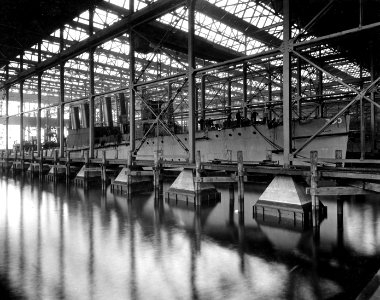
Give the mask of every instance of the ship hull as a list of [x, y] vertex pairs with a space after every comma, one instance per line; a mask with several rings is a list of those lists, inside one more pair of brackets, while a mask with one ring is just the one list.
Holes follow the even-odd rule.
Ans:
[[[243, 151], [244, 161], [259, 162], [267, 159], [269, 153], [271, 153], [273, 161], [277, 161], [280, 165], [283, 161], [283, 127], [279, 126], [271, 128], [264, 124], [258, 124], [245, 127], [233, 128], [200, 132], [196, 132], [196, 150], [201, 152], [201, 158], [204, 162], [217, 160], [226, 161], [236, 161], [236, 155], [237, 151]], [[310, 157], [310, 151], [318, 151], [319, 157], [326, 158], [335, 158], [335, 154], [336, 150], [341, 150], [344, 159], [347, 149], [349, 123], [345, 118], [341, 118], [316, 138], [300, 152], [298, 156], [308, 158]], [[138, 151], [138, 156], [145, 160], [153, 157], [155, 151], [159, 150], [165, 160], [174, 161], [182, 161], [186, 160], [187, 152], [174, 137], [170, 136], [149, 137]], [[292, 136], [292, 148], [297, 149], [312, 135], [328, 121], [327, 119], [314, 119], [306, 123], [294, 122]], [[121, 145], [116, 147], [111, 147], [98, 148], [98, 150], [105, 150], [108, 158], [112, 158], [127, 159], [129, 154], [129, 146], [125, 145]], [[176, 134], [177, 138], [188, 148], [188, 134]], [[136, 146], [138, 147], [141, 141], [137, 139]]]

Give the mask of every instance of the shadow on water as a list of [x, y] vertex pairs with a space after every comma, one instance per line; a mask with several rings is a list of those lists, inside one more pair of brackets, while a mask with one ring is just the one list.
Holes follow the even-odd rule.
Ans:
[[0, 206], [0, 244], [3, 250], [0, 254], [0, 293], [1, 299], [117, 299], [282, 299], [354, 299], [380, 266], [379, 256], [380, 242], [377, 238], [379, 230], [378, 215], [380, 206], [374, 199], [328, 198], [322, 200], [328, 207], [329, 214], [317, 230], [300, 226], [285, 226], [279, 222], [263, 222], [254, 218], [252, 207], [264, 189], [265, 185], [247, 185], [244, 207], [239, 209], [236, 186], [217, 186], [222, 195], [221, 203], [199, 209], [179, 204], [167, 203], [162, 196], [168, 187], [167, 182], [157, 191], [127, 196], [96, 188], [86, 189], [68, 184], [43, 183], [39, 179], [22, 176], [7, 176], [3, 174], [0, 180], [2, 195]]

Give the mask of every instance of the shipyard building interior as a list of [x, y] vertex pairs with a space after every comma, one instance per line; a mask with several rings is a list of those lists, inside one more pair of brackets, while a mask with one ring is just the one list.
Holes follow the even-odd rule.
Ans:
[[378, 203], [380, 188], [380, 0], [84, 0], [26, 1], [2, 0], [0, 12], [0, 208], [0, 243], [5, 251], [0, 254], [0, 294], [13, 299], [220, 299], [378, 299], [380, 292], [375, 274], [380, 268], [380, 207]]

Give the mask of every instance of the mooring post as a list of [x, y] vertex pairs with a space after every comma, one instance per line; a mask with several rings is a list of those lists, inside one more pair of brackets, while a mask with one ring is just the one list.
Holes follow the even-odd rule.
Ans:
[[310, 154], [310, 161], [311, 165], [310, 174], [311, 196], [312, 202], [312, 214], [313, 226], [315, 227], [319, 226], [319, 198], [316, 194], [318, 185], [318, 172], [317, 168], [318, 158], [318, 152], [316, 151], [311, 151]]
[[31, 163], [32, 163], [36, 162], [34, 161], [35, 159], [34, 155], [34, 151], [35, 150], [31, 149]]
[[234, 185], [235, 184], [231, 183], [229, 185], [229, 220], [230, 224], [233, 224], [234, 220], [234, 200], [235, 202], [234, 194]]
[[57, 171], [58, 163], [58, 149], [55, 149], [54, 152], [54, 162], [53, 169], [54, 167], [53, 172], [53, 179], [55, 183], [57, 180], [58, 169]]
[[154, 153], [154, 166], [153, 171], [154, 179], [153, 177], [154, 183], [154, 187], [156, 198], [156, 199], [160, 199], [159, 198], [161, 183], [161, 160], [160, 151], [158, 150], [157, 149]]
[[71, 154], [70, 151], [66, 151], [66, 183], [69, 183], [70, 181], [70, 154]]
[[20, 153], [21, 159], [20, 157], [21, 163], [21, 172], [24, 172], [24, 167], [25, 153], [23, 147], [21, 147]]
[[195, 203], [197, 207], [200, 207], [201, 205], [201, 195], [200, 190], [201, 192], [200, 185], [201, 183], [197, 181], [201, 178], [201, 153], [199, 150], [196, 152], [195, 163], [195, 167], [196, 167], [195, 171], [196, 175], [195, 173], [197, 179], [195, 183]]
[[[335, 153], [335, 159], [340, 160], [341, 160], [343, 156], [342, 155], [342, 150], [336, 150]], [[343, 166], [342, 162], [336, 162], [336, 167], [341, 167]]]
[[342, 230], [343, 228], [343, 202], [344, 204], [343, 198], [342, 196], [338, 196], [337, 201], [337, 226], [338, 230]]
[[43, 151], [41, 147], [39, 155], [40, 160], [39, 158], [39, 175], [40, 179], [42, 179], [43, 173]]
[[107, 186], [107, 176], [106, 171], [107, 163], [106, 156], [106, 152], [104, 149], [102, 152], [102, 164], [101, 171], [102, 189], [104, 189], [105, 190]]
[[86, 189], [88, 181], [88, 176], [89, 160], [89, 151], [85, 151], [84, 154], [84, 186]]
[[243, 153], [242, 151], [238, 151], [237, 154], [237, 159], [238, 179], [238, 190], [239, 208], [239, 212], [240, 214], [244, 214], [244, 174], [243, 157]]
[[338, 196], [337, 201], [337, 241], [338, 249], [343, 249], [344, 239], [343, 231], [344, 227], [343, 222], [343, 211], [344, 199], [342, 196]]

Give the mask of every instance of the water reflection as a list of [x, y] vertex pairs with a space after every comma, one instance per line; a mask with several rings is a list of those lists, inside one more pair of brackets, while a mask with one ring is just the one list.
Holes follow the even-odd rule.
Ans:
[[380, 245], [377, 217], [380, 206], [373, 198], [360, 201], [348, 198], [335, 199], [331, 198], [322, 199], [329, 208], [329, 217], [321, 224], [319, 244], [314, 240], [312, 231], [298, 228], [290, 229], [274, 224], [257, 223], [252, 214], [252, 206], [266, 186], [246, 186], [244, 213], [239, 215], [236, 192], [231, 186], [218, 187], [222, 194], [222, 201], [214, 206], [199, 210], [166, 203], [162, 197], [162, 191], [127, 197], [98, 189], [85, 189], [63, 184], [42, 183], [37, 179], [17, 176], [13, 178], [4, 176], [0, 180], [1, 195], [0, 208], [0, 244], [3, 250], [0, 254], [0, 278], [5, 278], [14, 294], [20, 294], [29, 299], [265, 299], [325, 299], [334, 297], [344, 299], [354, 298], [379, 265], [378, 257]]

